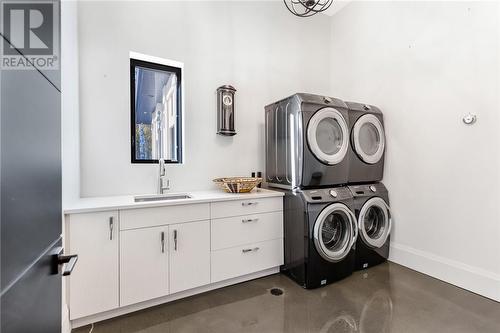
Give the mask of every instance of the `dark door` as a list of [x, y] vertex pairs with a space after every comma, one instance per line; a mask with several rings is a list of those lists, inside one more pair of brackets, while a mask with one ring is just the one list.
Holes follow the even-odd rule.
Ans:
[[[61, 275], [54, 271], [54, 260], [62, 250], [61, 245], [62, 212], [61, 201], [61, 95], [58, 87], [60, 75], [59, 70], [46, 71], [35, 68], [19, 70], [11, 68], [0, 70], [0, 83], [1, 97], [0, 101], [1, 193], [1, 333], [31, 332], [56, 333], [61, 331]], [[2, 42], [8, 42], [8, 38], [1, 36]]]

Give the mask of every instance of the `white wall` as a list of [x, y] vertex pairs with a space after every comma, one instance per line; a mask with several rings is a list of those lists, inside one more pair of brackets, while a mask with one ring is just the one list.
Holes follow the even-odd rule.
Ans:
[[62, 191], [63, 205], [78, 198], [80, 194], [79, 137], [79, 101], [78, 50], [77, 5], [75, 1], [65, 0], [61, 2], [61, 81], [62, 103]]
[[[61, 73], [62, 137], [62, 201], [63, 207], [67, 204], [79, 198], [80, 194], [80, 189], [79, 182], [80, 178], [79, 141], [79, 100], [78, 77], [78, 40], [77, 17], [77, 5], [75, 1], [65, 0], [61, 2]], [[70, 333], [71, 329], [70, 326], [68, 306], [66, 300], [66, 279], [62, 279], [62, 324], [61, 333]], [[63, 238], [65, 238], [65, 227], [61, 217]]]
[[[288, 12], [281, 1], [265, 2], [130, 2], [120, 1], [116, 2], [84, 2], [79, 4], [80, 111], [81, 131], [81, 196], [96, 196], [139, 193], [150, 193], [155, 191], [157, 172], [155, 165], [130, 164], [129, 50], [184, 62], [186, 91], [186, 163], [181, 166], [172, 166], [168, 168], [172, 191], [212, 188], [212, 178], [235, 175], [249, 175], [252, 170], [264, 171], [264, 106], [278, 99], [299, 91], [327, 94], [329, 86], [330, 17], [321, 14], [310, 20], [296, 18]], [[222, 84], [232, 84], [236, 89], [236, 137], [216, 136], [215, 89]]]
[[[500, 159], [499, 46], [499, 8], [496, 2], [353, 2], [332, 17], [332, 48], [331, 57], [332, 95], [345, 99], [371, 103], [379, 106], [384, 111], [388, 145], [384, 182], [388, 186], [395, 220], [391, 260], [500, 301], [500, 196], [498, 188], [500, 184]], [[462, 125], [462, 116], [468, 112], [476, 113], [479, 121], [473, 126]]]

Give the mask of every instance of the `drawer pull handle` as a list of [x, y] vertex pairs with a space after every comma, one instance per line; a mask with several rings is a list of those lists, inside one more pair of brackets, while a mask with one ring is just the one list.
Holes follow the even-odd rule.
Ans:
[[247, 248], [242, 250], [243, 253], [254, 252], [259, 250], [259, 247], [254, 247], [256, 248]]
[[113, 236], [114, 222], [114, 217], [109, 217], [109, 240], [113, 240]]
[[249, 206], [256, 205], [259, 203], [257, 202], [242, 202], [242, 206]]
[[165, 233], [163, 232], [161, 232], [161, 252], [164, 253], [165, 253]]
[[242, 223], [245, 223], [256, 222], [260, 219], [256, 218], [253, 218], [255, 219], [242, 219]]

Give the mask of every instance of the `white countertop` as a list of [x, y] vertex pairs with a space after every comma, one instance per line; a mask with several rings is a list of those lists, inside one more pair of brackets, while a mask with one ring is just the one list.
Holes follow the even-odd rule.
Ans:
[[[134, 195], [117, 196], [97, 197], [82, 198], [63, 207], [64, 214], [92, 212], [120, 209], [129, 209], [167, 206], [189, 204], [215, 202], [221, 201], [238, 200], [272, 197], [279, 197], [285, 195], [281, 192], [258, 188], [248, 193], [227, 193], [220, 190], [198, 191], [181, 192], [189, 194], [191, 198], [186, 199], [166, 200], [162, 201], [134, 202]], [[168, 194], [173, 195], [177, 193], [173, 192]]]

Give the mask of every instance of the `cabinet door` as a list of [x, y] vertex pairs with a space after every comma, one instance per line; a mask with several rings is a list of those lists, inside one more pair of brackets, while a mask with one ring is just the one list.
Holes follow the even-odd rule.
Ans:
[[161, 227], [145, 228], [122, 231], [120, 233], [120, 305], [123, 306], [164, 296], [168, 294], [168, 248], [167, 244], [168, 232], [168, 227], [165, 226]]
[[74, 214], [70, 216], [68, 225], [69, 241], [69, 253], [78, 254], [78, 262], [69, 278], [70, 298], [70, 320], [118, 308], [119, 304], [119, 272], [118, 211], [107, 212], [80, 214]]
[[170, 292], [171, 294], [196, 287], [208, 284], [210, 283], [210, 221], [203, 221], [169, 225], [170, 239]]

